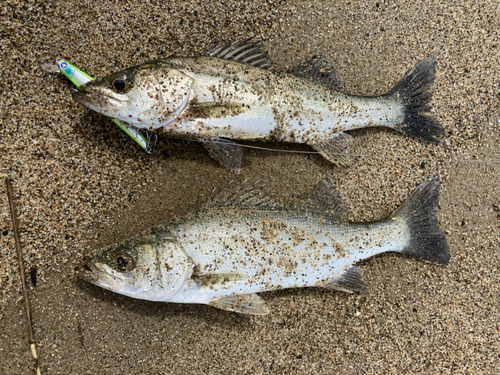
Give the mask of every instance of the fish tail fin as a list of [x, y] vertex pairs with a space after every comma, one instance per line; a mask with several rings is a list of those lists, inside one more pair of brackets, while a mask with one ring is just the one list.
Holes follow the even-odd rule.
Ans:
[[440, 144], [441, 140], [434, 137], [446, 135], [444, 129], [433, 117], [419, 114], [421, 112], [426, 111], [432, 108], [429, 104], [432, 97], [432, 92], [427, 92], [434, 82], [435, 74], [435, 63], [433, 55], [422, 60], [412, 69], [407, 73], [405, 77], [390, 90], [384, 97], [400, 102], [404, 107], [404, 118], [403, 122], [395, 126], [395, 129], [414, 137], [421, 139], [428, 142]]
[[399, 252], [440, 264], [447, 264], [450, 257], [447, 242], [444, 234], [439, 227], [436, 216], [439, 194], [439, 180], [435, 177], [431, 177], [419, 185], [416, 189], [404, 203], [390, 216], [389, 221], [402, 216], [410, 229], [410, 244]]

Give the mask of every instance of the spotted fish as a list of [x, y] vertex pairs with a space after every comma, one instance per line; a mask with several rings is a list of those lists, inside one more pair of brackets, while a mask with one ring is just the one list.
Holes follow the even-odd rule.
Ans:
[[387, 94], [371, 97], [350, 95], [340, 92], [341, 80], [323, 56], [317, 56], [298, 67], [290, 74], [275, 70], [258, 43], [246, 40], [215, 47], [198, 57], [173, 57], [155, 60], [131, 67], [81, 86], [79, 91], [73, 92], [73, 99], [83, 105], [132, 127], [147, 131], [159, 130], [172, 136], [194, 139], [202, 142], [212, 157], [237, 174], [241, 169], [242, 147], [233, 140], [259, 140], [308, 144], [330, 161], [342, 165], [349, 164], [349, 156], [345, 149], [351, 137], [344, 131], [373, 126], [383, 126], [395, 129], [428, 142], [441, 143], [437, 136], [444, 136], [444, 129], [435, 119], [420, 112], [429, 110], [432, 93], [427, 91], [434, 82], [435, 66], [433, 57], [424, 58], [397, 84]]
[[343, 206], [329, 180], [323, 180], [307, 195], [297, 202], [287, 206], [278, 205], [256, 188], [242, 188], [231, 195], [223, 195], [204, 210], [188, 218], [168, 225], [152, 234], [111, 249], [105, 249], [96, 256], [87, 259], [76, 271], [80, 277], [103, 288], [138, 299], [179, 303], [206, 304], [220, 309], [264, 316], [270, 311], [263, 299], [255, 293], [286, 288], [321, 287], [349, 292], [359, 291], [365, 288], [362, 269], [354, 264], [359, 261], [384, 252], [397, 252], [445, 265], [449, 258], [447, 242], [437, 223], [435, 213], [437, 209], [439, 184], [437, 179], [431, 178], [422, 183], [402, 205], [386, 219], [370, 223], [352, 223], [341, 220]]

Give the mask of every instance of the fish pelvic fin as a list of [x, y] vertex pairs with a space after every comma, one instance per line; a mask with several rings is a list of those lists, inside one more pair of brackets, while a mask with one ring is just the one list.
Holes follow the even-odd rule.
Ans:
[[387, 220], [392, 220], [402, 217], [410, 229], [410, 244], [399, 252], [403, 253], [423, 259], [423, 260], [440, 264], [447, 264], [450, 258], [447, 241], [439, 226], [435, 215], [437, 210], [439, 194], [439, 180], [435, 177], [430, 177], [421, 184], [416, 189], [410, 196]]
[[242, 156], [243, 152], [242, 147], [238, 144], [229, 140], [215, 137], [207, 137], [198, 139], [209, 153], [211, 157], [224, 167], [228, 169], [235, 174], [239, 174], [241, 170]]
[[255, 294], [244, 294], [242, 295], [232, 295], [223, 297], [215, 300], [208, 303], [210, 306], [224, 310], [246, 314], [257, 315], [266, 315], [270, 313], [270, 310], [266, 303], [262, 298]]
[[407, 73], [405, 77], [388, 92], [384, 97], [399, 102], [404, 105], [404, 121], [393, 128], [411, 136], [418, 138], [427, 142], [439, 144], [441, 140], [435, 137], [445, 136], [445, 130], [433, 117], [420, 114], [422, 112], [427, 111], [432, 108], [429, 104], [432, 97], [432, 92], [427, 91], [433, 84], [435, 76], [435, 61], [433, 56], [429, 56], [422, 60], [412, 69]]

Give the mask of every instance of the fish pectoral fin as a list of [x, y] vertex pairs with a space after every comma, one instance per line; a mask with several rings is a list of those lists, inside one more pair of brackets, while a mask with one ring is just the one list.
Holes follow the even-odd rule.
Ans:
[[234, 117], [246, 112], [250, 109], [250, 106], [243, 103], [227, 102], [196, 102], [189, 105], [190, 116], [201, 120], [205, 119], [220, 118], [230, 117]]
[[297, 210], [307, 212], [311, 212], [328, 216], [332, 219], [341, 220], [343, 214], [347, 211], [343, 202], [330, 179], [323, 179], [309, 193], [293, 204], [287, 207], [293, 210]]
[[343, 132], [339, 132], [341, 133], [337, 133], [318, 144], [310, 145], [314, 148], [325, 158], [329, 161], [340, 166], [349, 166], [351, 162], [351, 158], [348, 151], [348, 147], [353, 137]]
[[229, 140], [213, 137], [208, 138], [203, 138], [199, 140], [204, 146], [212, 157], [224, 167], [230, 170], [237, 175], [241, 171], [242, 153], [242, 147], [238, 144]]
[[350, 293], [362, 291], [367, 287], [363, 279], [364, 273], [363, 269], [357, 266], [353, 266], [348, 269], [336, 279], [325, 284], [324, 287], [327, 288]]
[[242, 295], [232, 295], [223, 297], [215, 300], [208, 303], [210, 306], [224, 310], [246, 314], [257, 315], [265, 315], [270, 313], [270, 310], [266, 303], [262, 298], [255, 294], [244, 294]]
[[230, 273], [218, 273], [198, 274], [194, 272], [191, 277], [200, 287], [208, 287], [212, 288], [215, 286], [227, 286], [228, 284], [247, 279], [249, 278], [248, 274], [228, 272]]

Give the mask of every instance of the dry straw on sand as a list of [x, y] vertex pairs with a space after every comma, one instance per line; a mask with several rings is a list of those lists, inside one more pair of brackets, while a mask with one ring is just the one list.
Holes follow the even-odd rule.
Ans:
[[37, 375], [41, 374], [39, 361], [38, 361], [32, 326], [30, 304], [27, 291], [25, 275], [24, 271], [22, 250], [18, 232], [17, 219], [13, 197], [11, 180], [7, 177], [6, 184], [7, 192], [10, 208], [11, 217], [17, 252], [19, 269], [21, 278], [23, 295], [25, 303], [25, 309], [27, 321], [30, 346], [31, 351], [34, 361]]

